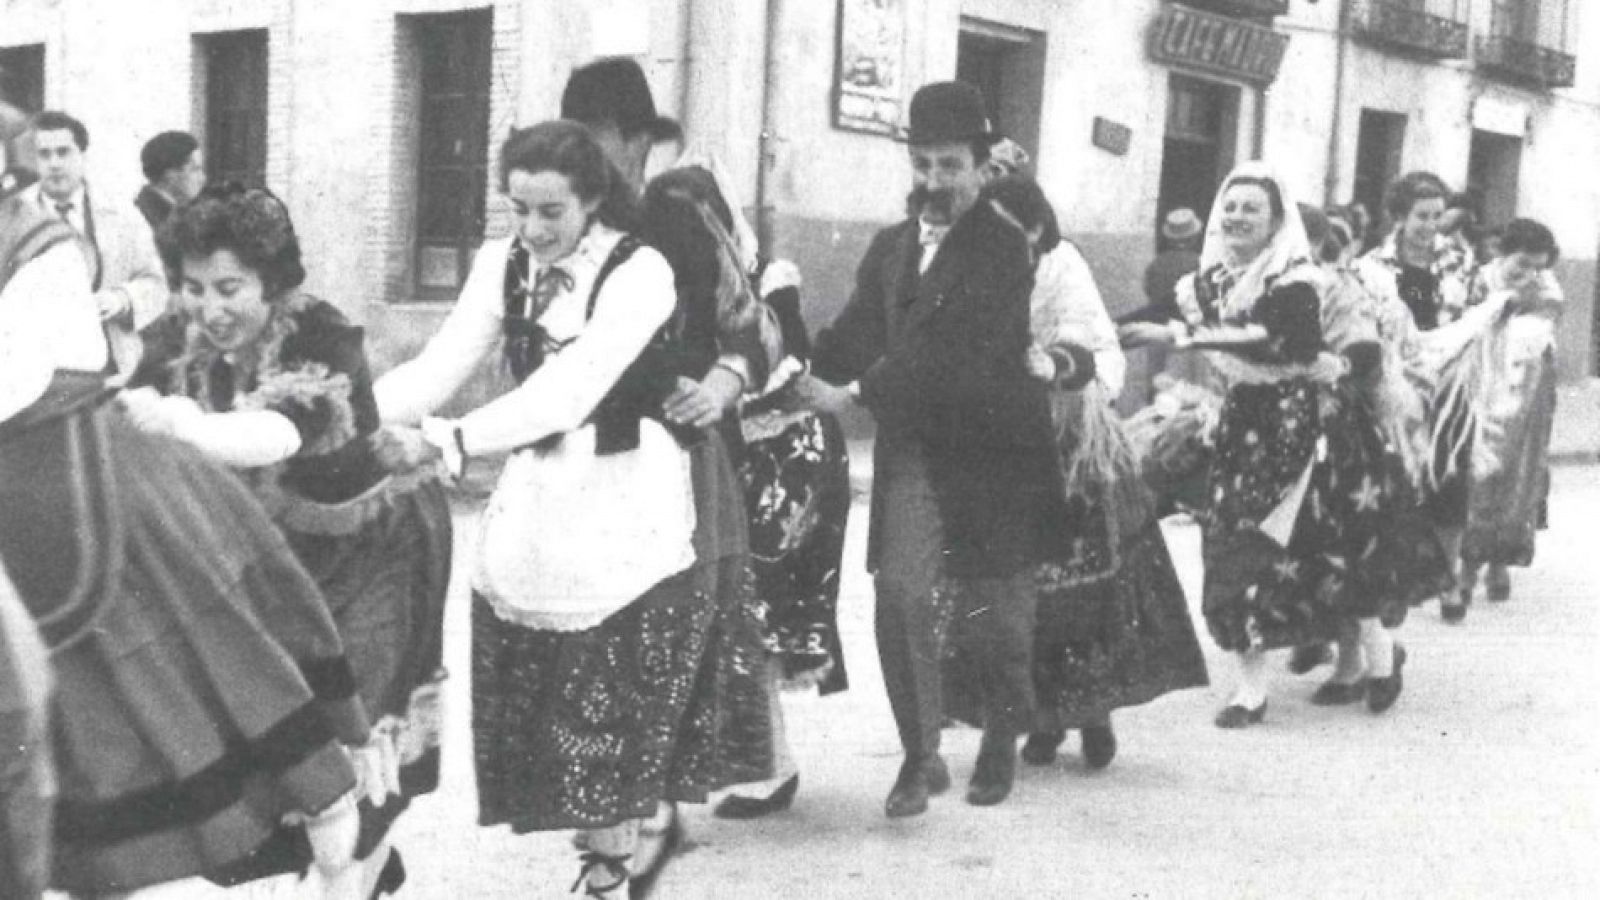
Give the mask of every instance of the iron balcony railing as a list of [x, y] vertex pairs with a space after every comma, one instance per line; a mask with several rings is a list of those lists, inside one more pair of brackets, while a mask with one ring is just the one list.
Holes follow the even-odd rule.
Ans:
[[1403, 0], [1355, 0], [1350, 10], [1350, 28], [1355, 35], [1369, 42], [1405, 51], [1414, 52], [1437, 58], [1464, 58], [1469, 50], [1468, 26], [1457, 8], [1460, 4], [1445, 4], [1453, 10], [1451, 15], [1441, 14], [1444, 7], [1435, 7], [1439, 12], [1418, 9], [1416, 3]]
[[1273, 17], [1287, 14], [1289, 9], [1289, 0], [1178, 0], [1183, 4], [1197, 8], [1231, 15], [1253, 17]]
[[1477, 43], [1476, 62], [1479, 69], [1509, 80], [1545, 88], [1570, 87], [1575, 83], [1576, 60], [1574, 55], [1528, 41], [1504, 35], [1479, 36]]

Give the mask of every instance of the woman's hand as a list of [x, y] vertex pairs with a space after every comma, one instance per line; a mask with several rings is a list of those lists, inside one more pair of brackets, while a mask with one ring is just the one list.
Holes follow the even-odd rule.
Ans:
[[717, 423], [726, 411], [736, 403], [743, 389], [743, 380], [736, 374], [721, 366], [714, 366], [700, 382], [680, 376], [676, 387], [663, 405], [663, 411], [668, 421], [674, 424], [703, 428]]
[[371, 440], [374, 454], [385, 470], [396, 473], [411, 471], [442, 457], [442, 451], [426, 439], [419, 428], [403, 426], [387, 426], [374, 433]]
[[457, 421], [434, 417], [425, 417], [421, 423], [421, 433], [426, 442], [436, 448], [452, 478], [458, 481], [464, 476], [467, 459], [460, 437], [460, 429]]
[[119, 394], [118, 401], [126, 414], [136, 427], [148, 433], [171, 435], [176, 431], [182, 419], [204, 414], [195, 401], [186, 397], [163, 397], [154, 388], [144, 387]]
[[794, 381], [793, 408], [837, 416], [856, 405], [856, 395], [848, 388], [834, 385], [807, 374], [799, 377]]
[[353, 862], [360, 830], [359, 814], [352, 795], [345, 795], [326, 810], [304, 823], [316, 867], [325, 875], [331, 877], [349, 867]]
[[1030, 376], [1045, 382], [1050, 382], [1054, 380], [1057, 370], [1054, 359], [1040, 347], [1036, 344], [1031, 344], [1026, 352], [1025, 361], [1025, 366]]

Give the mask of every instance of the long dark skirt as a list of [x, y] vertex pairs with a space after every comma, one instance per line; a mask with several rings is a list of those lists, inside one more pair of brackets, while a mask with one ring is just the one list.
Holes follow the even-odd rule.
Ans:
[[[1240, 385], [1230, 390], [1219, 425], [1210, 480], [1211, 504], [1204, 527], [1205, 589], [1202, 607], [1213, 639], [1225, 650], [1273, 649], [1334, 639], [1343, 621], [1394, 612], [1393, 585], [1403, 569], [1407, 585], [1428, 580], [1413, 568], [1429, 559], [1423, 548], [1396, 549], [1398, 513], [1414, 507], [1392, 488], [1393, 471], [1382, 437], [1366, 407], [1348, 385], [1326, 386], [1304, 378], [1263, 385]], [[1308, 462], [1312, 464], [1310, 482], [1286, 548], [1259, 530], [1262, 523], [1296, 483]]]
[[1037, 730], [1053, 731], [1079, 728], [1104, 722], [1113, 710], [1146, 703], [1167, 693], [1209, 684], [1206, 666], [1188, 610], [1186, 600], [1158, 521], [1153, 520], [1121, 542], [1115, 568], [1104, 576], [1080, 580], [1069, 577], [1059, 565], [1045, 566], [1038, 576], [1039, 597], [1033, 667], [1039, 708]]
[[538, 631], [501, 620], [484, 599], [475, 597], [473, 609], [473, 723], [481, 825], [508, 824], [516, 832], [603, 827], [655, 813], [658, 802], [703, 802], [712, 790], [771, 778], [773, 767], [761, 608], [755, 597], [742, 499], [722, 438], [710, 433], [690, 451], [696, 496], [695, 567], [667, 579], [593, 629], [579, 632]]
[[[377, 807], [363, 797], [358, 805], [362, 824], [355, 855], [367, 858], [414, 799], [438, 788], [440, 767], [443, 620], [451, 567], [452, 525], [447, 495], [437, 480], [430, 480], [383, 500], [382, 510], [353, 534], [288, 533], [290, 545], [324, 593], [355, 674], [359, 694], [380, 735], [394, 743], [400, 763], [401, 793]], [[313, 861], [303, 828], [282, 828], [247, 861], [213, 876], [219, 883], [232, 884], [286, 872], [304, 871]]]
[[823, 694], [845, 690], [848, 682], [837, 624], [837, 606], [845, 532], [851, 504], [848, 452], [842, 428], [834, 417], [809, 414], [787, 415], [774, 412], [745, 420], [746, 451], [740, 473], [749, 513], [751, 556], [758, 597], [766, 606], [767, 645], [780, 666], [783, 680], [791, 684], [816, 683]]
[[354, 787], [353, 770], [334, 740], [361, 741], [367, 733], [348, 664], [320, 593], [255, 499], [236, 478], [183, 445], [137, 432], [113, 410], [82, 408], [0, 439], [0, 543], [8, 568], [50, 647], [55, 690], [53, 746], [59, 784], [53, 887], [88, 894], [125, 890], [214, 871], [250, 853], [271, 835], [287, 811], [319, 812]]

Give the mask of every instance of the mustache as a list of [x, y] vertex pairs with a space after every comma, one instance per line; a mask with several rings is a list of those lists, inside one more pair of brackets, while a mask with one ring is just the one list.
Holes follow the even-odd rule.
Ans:
[[927, 209], [946, 214], [953, 212], [954, 194], [948, 190], [933, 190], [920, 186], [912, 189], [906, 198], [909, 211], [916, 212]]

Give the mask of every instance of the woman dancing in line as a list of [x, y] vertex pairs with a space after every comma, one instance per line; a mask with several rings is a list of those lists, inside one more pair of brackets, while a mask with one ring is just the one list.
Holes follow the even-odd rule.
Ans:
[[644, 230], [652, 245], [665, 254], [677, 275], [680, 296], [693, 295], [695, 285], [717, 283], [725, 275], [737, 277], [746, 291], [759, 287], [760, 298], [777, 317], [787, 357], [769, 374], [766, 385], [747, 400], [739, 414], [742, 443], [739, 472], [749, 519], [751, 560], [757, 596], [765, 609], [770, 736], [775, 762], [772, 779], [733, 786], [714, 808], [715, 816], [734, 819], [756, 818], [788, 808], [798, 790], [799, 774], [785, 732], [780, 693], [816, 687], [825, 696], [848, 688], [836, 614], [845, 532], [851, 502], [847, 450], [842, 428], [833, 416], [785, 409], [792, 378], [806, 369], [810, 340], [801, 314], [800, 273], [791, 262], [759, 260], [753, 252], [754, 236], [731, 211], [729, 186], [717, 175], [717, 165], [684, 165], [657, 176], [646, 189], [643, 205]]
[[[1189, 617], [1185, 598], [1136, 460], [1110, 404], [1121, 390], [1125, 364], [1117, 335], [1085, 260], [1061, 234], [1055, 213], [1036, 181], [1012, 175], [988, 184], [979, 202], [992, 202], [1027, 234], [1035, 253], [1035, 286], [1032, 294], [1030, 366], [1036, 376], [1049, 382], [1067, 507], [1055, 531], [1057, 548], [1037, 576], [1039, 603], [1034, 652], [1034, 677], [1039, 704], [1037, 722], [1022, 750], [1023, 760], [1036, 766], [1052, 763], [1069, 729], [1080, 730], [1084, 763], [1097, 770], [1110, 764], [1118, 749], [1110, 715], [1114, 710], [1145, 703], [1169, 692], [1208, 684], [1204, 660]], [[958, 710], [964, 696], [957, 680], [946, 690]]]
[[[715, 340], [682, 342], [673, 271], [662, 256], [625, 231], [631, 217], [628, 189], [587, 129], [558, 120], [513, 133], [501, 151], [501, 183], [515, 214], [516, 234], [486, 243], [451, 315], [420, 356], [380, 379], [378, 394], [386, 421], [422, 421], [423, 434], [457, 469], [473, 457], [512, 451], [485, 516], [473, 585], [473, 714], [481, 824], [507, 824], [518, 832], [578, 828], [587, 833], [581, 880], [592, 897], [618, 897], [647, 891], [678, 836], [675, 803], [702, 802], [714, 788], [769, 777], [771, 761], [760, 746], [728, 745], [723, 730], [737, 701], [764, 705], [759, 619], [747, 605], [723, 605], [731, 582], [749, 572], [743, 555], [718, 555], [707, 539], [723, 510], [696, 508], [689, 443], [715, 439], [709, 431], [663, 424], [662, 402], [694, 359], [716, 353]], [[518, 387], [460, 419], [424, 418], [465, 382], [499, 344]]]
[[1512, 593], [1508, 566], [1529, 566], [1534, 556], [1536, 530], [1543, 527], [1549, 480], [1547, 455], [1555, 408], [1555, 332], [1564, 304], [1563, 292], [1550, 271], [1559, 256], [1559, 247], [1547, 226], [1529, 219], [1517, 219], [1504, 227], [1499, 257], [1477, 268], [1471, 284], [1467, 306], [1474, 309], [1497, 301], [1505, 303], [1504, 312], [1490, 319], [1486, 333], [1470, 362], [1472, 390], [1471, 434], [1460, 441], [1458, 451], [1446, 457], [1457, 461], [1467, 483], [1467, 514], [1461, 549], [1460, 605], [1469, 603], [1481, 570], [1487, 566], [1486, 591], [1489, 601], [1504, 602]]
[[[1383, 488], [1388, 517], [1384, 527], [1385, 565], [1368, 583], [1382, 594], [1379, 626], [1390, 630], [1402, 624], [1411, 606], [1436, 597], [1454, 584], [1448, 559], [1419, 502], [1428, 443], [1425, 397], [1410, 376], [1418, 353], [1417, 332], [1412, 315], [1395, 292], [1371, 292], [1348, 267], [1354, 232], [1343, 218], [1310, 206], [1300, 208], [1310, 244], [1325, 279], [1321, 317], [1328, 346], [1349, 360], [1351, 372], [1340, 384], [1342, 395], [1365, 408], [1384, 436], [1387, 468]], [[1314, 705], [1345, 705], [1365, 700], [1368, 668], [1357, 622], [1350, 620], [1341, 627], [1335, 671], [1309, 698]], [[1289, 666], [1294, 674], [1304, 674], [1328, 658], [1325, 643], [1297, 647]]]
[[1312, 260], [1300, 214], [1282, 181], [1263, 163], [1241, 165], [1224, 183], [1210, 217], [1200, 271], [1180, 282], [1178, 297], [1185, 320], [1141, 327], [1129, 336], [1204, 350], [1228, 386], [1215, 440], [1216, 452], [1208, 478], [1209, 507], [1204, 515], [1204, 612], [1211, 635], [1223, 649], [1237, 653], [1241, 680], [1215, 724], [1233, 730], [1263, 721], [1267, 708], [1264, 668], [1266, 651], [1333, 639], [1342, 620], [1356, 618], [1369, 665], [1367, 699], [1372, 712], [1386, 711], [1401, 695], [1405, 650], [1380, 624], [1381, 594], [1370, 581], [1381, 569], [1381, 532], [1388, 516], [1383, 489], [1383, 438], [1365, 410], [1335, 389], [1348, 364], [1327, 350], [1321, 317], [1323, 281]]
[[[1442, 179], [1432, 173], [1417, 171], [1402, 176], [1388, 188], [1384, 206], [1393, 226], [1382, 244], [1356, 261], [1352, 271], [1375, 296], [1396, 296], [1409, 312], [1416, 332], [1431, 332], [1458, 319], [1467, 305], [1467, 282], [1474, 264], [1469, 248], [1459, 242], [1439, 237], [1439, 224], [1447, 208], [1450, 191]], [[1457, 480], [1444, 484], [1425, 484], [1424, 502], [1453, 568], [1458, 557], [1466, 515], [1465, 484]], [[1458, 622], [1465, 616], [1466, 607], [1449, 588], [1440, 593], [1441, 615], [1448, 622]]]
[[[298, 289], [305, 278], [300, 246], [286, 206], [266, 190], [223, 187], [208, 190], [170, 216], [160, 234], [161, 251], [177, 285], [186, 338], [182, 352], [164, 371], [167, 398], [145, 388], [124, 395], [124, 404], [142, 427], [182, 439], [244, 475], [325, 595], [354, 667], [358, 689], [375, 722], [373, 740], [362, 749], [362, 838], [356, 854], [367, 864], [352, 880], [397, 890], [405, 872], [398, 853], [387, 846], [388, 830], [414, 797], [433, 791], [439, 782], [443, 617], [453, 543], [448, 500], [432, 466], [391, 473], [379, 458], [382, 440], [362, 334], [337, 308]], [[287, 830], [246, 864], [217, 878], [237, 882], [306, 867], [306, 848], [296, 832]]]
[[[366, 745], [370, 731], [350, 666], [321, 595], [259, 505], [233, 476], [183, 444], [142, 433], [112, 404], [101, 374], [107, 356], [83, 261], [64, 223], [13, 197], [0, 197], [0, 558], [49, 655], [55, 717], [49, 736], [55, 786], [50, 846], [50, 886], [84, 898], [117, 898], [220, 870], [245, 858], [270, 838], [285, 815], [306, 822], [316, 881], [348, 870], [359, 821], [349, 795], [357, 780], [345, 748]], [[14, 644], [15, 629], [7, 622], [4, 640]], [[0, 103], [0, 131], [9, 110]]]

